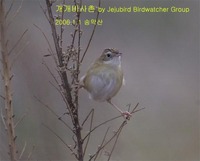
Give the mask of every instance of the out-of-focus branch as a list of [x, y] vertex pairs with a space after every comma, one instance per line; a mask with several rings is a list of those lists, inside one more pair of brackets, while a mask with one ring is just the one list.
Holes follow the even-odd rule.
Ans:
[[23, 38], [26, 33], [27, 33], [28, 29], [26, 29], [20, 37], [16, 43], [11, 49], [8, 53], [9, 56], [12, 52], [20, 42]]
[[80, 61], [81, 64], [89, 48], [90, 44], [92, 40], [96, 29], [97, 23], [99, 16], [98, 8], [101, 6], [101, 0], [99, 0], [97, 11], [96, 20], [96, 24], [95, 24], [92, 32], [89, 40], [86, 48]]
[[10, 12], [14, 4], [15, 0], [12, 0], [11, 4], [8, 10], [5, 15], [5, 19], [6, 19]]
[[20, 161], [22, 157], [26, 148], [27, 142], [26, 144], [26, 140], [24, 144], [24, 145], [20, 154], [19, 159]]
[[19, 120], [15, 123], [14, 128], [15, 128], [23, 121], [27, 114], [25, 114], [27, 113], [23, 114]]
[[33, 152], [35, 149], [35, 145], [33, 145], [31, 150], [29, 154], [28, 153], [27, 161], [29, 161], [31, 159]]
[[16, 53], [14, 58], [13, 59], [11, 63], [11, 69], [13, 67], [15, 63], [21, 55], [22, 54], [24, 49], [29, 45], [29, 42], [26, 42], [22, 48], [21, 50]]
[[[49, 41], [46, 35], [42, 29], [38, 26], [36, 24], [32, 24], [38, 29], [39, 29], [39, 30], [43, 35], [49, 47], [49, 50], [48, 50], [50, 54], [53, 58], [55, 62], [57, 67], [58, 67], [58, 63], [56, 58], [55, 57], [53, 50]], [[43, 9], [42, 6], [41, 8]]]
[[[0, 99], [1, 97], [4, 101], [5, 99], [5, 97], [1, 95], [0, 94]], [[2, 78], [3, 78], [3, 77], [2, 76]]]
[[10, 65], [8, 48], [7, 47], [6, 33], [6, 29], [5, 25], [6, 23], [4, 7], [4, 1], [2, 0], [0, 2], [0, 26], [1, 44], [1, 53], [3, 70], [3, 74], [4, 78], [3, 79], [4, 83], [5, 101], [5, 123], [7, 128], [7, 132], [9, 149], [9, 153], [11, 161], [17, 161], [17, 156], [16, 141], [15, 143], [16, 138], [14, 126], [14, 117], [12, 103], [12, 97], [11, 80]]
[[[15, 18], [19, 13], [20, 11], [24, 0], [21, 0], [21, 2], [18, 8], [14, 14], [13, 15], [10, 21], [7, 25], [6, 27], [8, 28]], [[10, 12], [9, 10], [7, 13], [7, 16]], [[9, 8], [12, 9], [12, 8], [13, 7]]]

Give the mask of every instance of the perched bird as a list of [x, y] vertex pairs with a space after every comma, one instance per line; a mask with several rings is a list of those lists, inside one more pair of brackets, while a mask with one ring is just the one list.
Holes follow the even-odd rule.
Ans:
[[126, 118], [131, 116], [131, 114], [127, 111], [123, 112], [121, 109], [111, 102], [111, 99], [117, 94], [121, 87], [123, 83], [124, 79], [123, 72], [121, 66], [121, 59], [122, 53], [115, 49], [107, 48], [109, 49], [105, 49], [101, 55], [92, 65], [83, 77], [81, 79], [83, 89], [84, 87], [89, 93], [89, 97], [94, 100], [102, 102], [106, 101], [118, 110], [122, 115], [126, 117]]

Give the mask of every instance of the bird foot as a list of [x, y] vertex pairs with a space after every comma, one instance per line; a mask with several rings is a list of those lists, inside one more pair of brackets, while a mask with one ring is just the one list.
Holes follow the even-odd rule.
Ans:
[[84, 87], [82, 84], [78, 83], [75, 83], [70, 87], [80, 89]]
[[130, 117], [133, 115], [129, 112], [127, 111], [123, 111], [125, 112], [122, 112], [122, 117], [123, 115], [126, 120], [130, 120]]

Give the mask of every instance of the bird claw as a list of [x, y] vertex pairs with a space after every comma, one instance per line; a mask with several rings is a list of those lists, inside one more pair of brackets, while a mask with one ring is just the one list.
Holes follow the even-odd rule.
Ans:
[[132, 115], [130, 112], [126, 111], [124, 112], [122, 112], [122, 116], [124, 116], [126, 120], [130, 120], [130, 118]]
[[71, 87], [73, 88], [80, 89], [84, 87], [82, 84], [78, 83], [74, 83]]

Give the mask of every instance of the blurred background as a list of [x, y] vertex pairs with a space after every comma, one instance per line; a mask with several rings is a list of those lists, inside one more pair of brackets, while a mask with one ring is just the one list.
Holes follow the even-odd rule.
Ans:
[[[147, 7], [169, 7], [173, 6], [190, 8], [190, 13], [106, 13], [100, 14], [99, 18], [103, 20], [103, 24], [97, 27], [93, 40], [81, 67], [81, 76], [85, 73], [92, 62], [102, 53], [103, 49], [110, 47], [116, 48], [123, 53], [122, 64], [126, 82], [126, 85], [122, 87], [119, 93], [113, 98], [113, 102], [125, 110], [127, 104], [131, 104], [132, 109], [139, 102], [141, 108], [145, 107], [145, 109], [135, 114], [125, 127], [122, 132], [112, 157], [112, 161], [200, 161], [200, 155], [199, 94], [200, 83], [199, 76], [199, 27], [199, 13], [200, 9], [198, 0], [157, 1], [157, 0], [146, 1], [122, 0], [102, 0], [101, 7], [117, 6], [126, 7], [132, 6]], [[47, 129], [41, 124], [43, 123], [53, 129], [64, 139], [70, 144], [73, 144], [72, 135], [58, 120], [55, 116], [34, 99], [34, 95], [51, 107], [61, 116], [65, 111], [65, 106], [59, 94], [49, 82], [54, 81], [42, 63], [43, 59], [53, 71], [56, 66], [50, 57], [44, 58], [44, 54], [48, 54], [48, 45], [41, 33], [33, 24], [37, 25], [44, 31], [53, 47], [50, 27], [39, 5], [39, 1], [31, 0], [25, 0], [20, 12], [9, 28], [8, 37], [10, 41], [10, 46], [14, 45], [26, 28], [28, 28], [28, 33], [18, 47], [15, 52], [19, 51], [27, 41], [29, 43], [18, 60], [15, 64], [13, 69], [14, 77], [13, 81], [14, 101], [14, 107], [16, 118], [20, 118], [24, 113], [28, 113], [26, 117], [17, 129], [17, 139], [18, 149], [20, 152], [25, 142], [27, 143], [27, 147], [24, 158], [26, 157], [34, 145], [35, 149], [32, 156], [32, 160], [74, 160], [67, 148]], [[95, 110], [95, 116], [94, 125], [119, 114], [108, 103], [99, 103], [89, 99], [86, 90], [80, 90], [80, 111], [82, 120], [93, 107]], [[98, 130], [93, 134], [87, 154], [93, 154], [104, 135], [108, 126], [111, 126], [111, 132], [117, 128], [124, 119], [121, 118]], [[1, 129], [0, 137], [1, 135], [0, 156], [1, 160], [8, 160], [7, 153], [6, 133]], [[86, 26], [82, 24], [83, 34], [81, 41], [83, 52], [93, 30], [93, 25]], [[71, 41], [70, 34], [73, 30], [72, 26], [65, 26], [65, 50]], [[95, 14], [87, 13], [83, 13], [81, 19], [88, 19], [95, 18]], [[97, 5], [98, 1], [84, 0], [84, 4], [88, 5], [92, 4]], [[21, 1], [17, 0], [12, 11], [16, 11]], [[73, 19], [74, 13], [66, 13], [65, 18]], [[102, 153], [101, 161], [106, 160], [107, 156]], [[45, 3], [40, 1], [42, 6], [45, 8]], [[1, 83], [1, 93], [3, 93], [3, 87]], [[104, 151], [110, 151], [108, 146]], [[65, 120], [70, 124], [70, 119]], [[4, 105], [1, 99], [1, 107]], [[71, 0], [66, 2], [72, 4]], [[7, 1], [7, 6], [11, 3]], [[87, 132], [86, 128], [83, 134]]]

